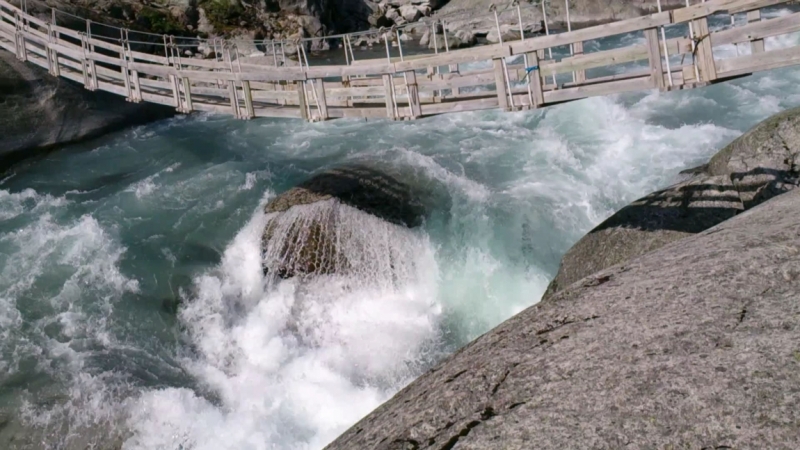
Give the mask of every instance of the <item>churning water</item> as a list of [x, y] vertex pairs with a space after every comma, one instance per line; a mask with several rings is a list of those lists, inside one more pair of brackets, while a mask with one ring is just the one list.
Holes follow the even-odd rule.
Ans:
[[[563, 254], [582, 234], [627, 202], [676, 180], [679, 170], [703, 163], [719, 148], [765, 117], [800, 103], [800, 70], [779, 70], [700, 90], [594, 98], [533, 112], [456, 114], [411, 122], [340, 120], [317, 124], [278, 120], [239, 121], [204, 115], [158, 123], [68, 148], [18, 167], [0, 183], [0, 448], [249, 449], [319, 449], [448, 353], [539, 299]], [[261, 271], [261, 234], [270, 217], [262, 212], [266, 202], [321, 168], [360, 160], [410, 173], [416, 185], [442, 200], [420, 229], [404, 230], [343, 206], [336, 212], [359, 239], [349, 251], [359, 262], [354, 270], [302, 283], [296, 280], [268, 282]], [[338, 208], [330, 204], [306, 207], [294, 214], [310, 214], [309, 208]]]

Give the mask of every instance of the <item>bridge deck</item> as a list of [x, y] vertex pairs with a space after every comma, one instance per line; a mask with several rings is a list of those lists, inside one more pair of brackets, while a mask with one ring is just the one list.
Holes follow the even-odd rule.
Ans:
[[[42, 20], [0, 0], [0, 47], [16, 54], [18, 58], [49, 70], [51, 74], [84, 84], [87, 89], [108, 91], [134, 102], [146, 101], [176, 107], [180, 112], [207, 111], [231, 114], [237, 118], [270, 117], [301, 118], [314, 121], [340, 117], [411, 119], [452, 112], [501, 108], [505, 110], [533, 109], [594, 96], [651, 89], [672, 90], [699, 87], [763, 70], [800, 64], [800, 45], [766, 51], [764, 39], [800, 31], [800, 12], [765, 20], [760, 9], [790, 2], [786, 0], [712, 0], [680, 9], [563, 33], [406, 58], [372, 59], [343, 65], [284, 67], [255, 63], [232, 55], [229, 49], [222, 52], [223, 61], [181, 57], [178, 49], [167, 45], [166, 57], [134, 51], [123, 38], [115, 43]], [[587, 44], [636, 32], [640, 38], [625, 46], [584, 53]], [[747, 14], [735, 26], [711, 32], [708, 23], [709, 15], [718, 14]], [[666, 39], [660, 27], [683, 27], [683, 37]], [[737, 44], [736, 56], [724, 58], [719, 55], [721, 46]], [[568, 46], [569, 54], [557, 51]]]

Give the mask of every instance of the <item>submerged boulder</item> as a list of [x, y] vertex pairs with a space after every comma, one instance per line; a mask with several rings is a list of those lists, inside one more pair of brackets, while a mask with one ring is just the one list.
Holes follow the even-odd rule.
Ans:
[[529, 308], [479, 338], [419, 378], [335, 440], [325, 449], [502, 449], [507, 450], [585, 448], [796, 448], [800, 431], [800, 301], [800, 190], [773, 199], [702, 233], [672, 243], [628, 263], [615, 266], [571, 285], [548, 301]]
[[760, 123], [717, 153], [707, 165], [691, 170], [691, 179], [649, 195], [622, 209], [591, 231], [573, 246], [564, 256], [558, 273], [545, 294], [544, 299], [587, 276], [611, 266], [631, 260], [671, 242], [703, 231], [771, 198], [794, 188], [799, 184], [800, 170], [796, 162], [800, 154], [800, 107], [775, 115]]
[[[386, 173], [363, 165], [352, 165], [324, 171], [278, 196], [267, 204], [265, 212], [271, 215], [266, 225], [262, 240], [265, 273], [272, 273], [284, 279], [302, 274], [316, 274], [337, 273], [352, 267], [353, 263], [344, 250], [353, 246], [368, 246], [368, 230], [358, 229], [370, 226], [375, 228], [375, 220], [368, 223], [352, 211], [354, 210], [380, 220], [385, 226], [412, 228], [422, 224], [427, 209], [409, 185]], [[349, 254], [359, 253], [357, 248]]]

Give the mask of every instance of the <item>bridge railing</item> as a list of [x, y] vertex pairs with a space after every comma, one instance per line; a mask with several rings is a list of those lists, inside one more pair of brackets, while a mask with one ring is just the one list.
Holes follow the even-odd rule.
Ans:
[[[64, 77], [83, 84], [89, 90], [99, 89], [121, 95], [133, 102], [145, 101], [174, 106], [181, 112], [208, 111], [231, 114], [237, 118], [268, 117], [302, 118], [313, 121], [339, 117], [361, 117], [411, 119], [450, 112], [499, 108], [507, 110], [529, 109], [600, 95], [657, 88], [662, 90], [683, 89], [701, 86], [761, 70], [800, 64], [800, 47], [796, 45], [767, 51], [763, 39], [800, 31], [800, 12], [763, 20], [761, 9], [790, 2], [786, 0], [712, 0], [680, 9], [563, 33], [521, 39], [473, 48], [455, 49], [431, 55], [393, 56], [389, 51], [386, 58], [354, 61], [339, 65], [309, 65], [304, 46], [298, 46], [299, 64], [293, 67], [277, 66], [265, 58], [245, 58], [235, 52], [230, 42], [214, 41], [216, 59], [208, 60], [185, 57], [173, 37], [163, 36], [164, 56], [135, 51], [124, 29], [117, 44], [91, 35], [91, 28], [84, 32], [62, 27], [0, 0], [0, 47], [15, 53], [19, 59], [47, 68], [52, 75]], [[710, 30], [708, 19], [714, 14], [745, 15], [741, 20], [724, 29]], [[749, 48], [742, 54], [727, 58], [714, 53], [726, 45], [744, 43]], [[392, 30], [382, 30], [383, 44], [389, 49]], [[616, 37], [619, 45], [606, 45]], [[670, 33], [659, 32], [666, 26]]]

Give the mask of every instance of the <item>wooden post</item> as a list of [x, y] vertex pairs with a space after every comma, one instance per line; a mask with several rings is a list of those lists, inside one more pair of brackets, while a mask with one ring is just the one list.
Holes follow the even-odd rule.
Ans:
[[[759, 39], [751, 41], [751, 54], [761, 53], [765, 51], [765, 45], [763, 39]], [[760, 10], [755, 10], [747, 12], [747, 19], [748, 23], [757, 22], [761, 20], [761, 14]]]
[[509, 111], [508, 98], [508, 94], [506, 91], [506, 83], [504, 66], [502, 58], [493, 59], [495, 77], [496, 91], [498, 99], [498, 106], [505, 111]]
[[317, 79], [313, 81], [316, 85], [317, 90], [316, 92], [317, 96], [317, 100], [319, 107], [321, 116], [320, 119], [321, 121], [328, 120], [329, 116], [328, 111], [326, 95], [324, 87], [324, 83], [322, 79]]
[[133, 85], [132, 100], [135, 103], [140, 103], [142, 100], [142, 94], [139, 77], [138, 72], [139, 71], [133, 70], [131, 72], [131, 80]]
[[533, 67], [537, 67], [537, 69], [530, 71], [527, 76], [529, 85], [531, 86], [531, 90], [533, 103], [530, 107], [535, 108], [539, 108], [543, 106], [544, 102], [543, 87], [540, 69], [538, 69], [539, 63], [539, 59], [538, 52], [528, 53], [528, 63]]
[[[579, 70], [575, 72], [575, 83], [582, 83], [586, 81], [586, 75], [585, 70]], [[574, 55], [582, 55], [584, 52], [583, 42], [577, 42], [573, 44]]]
[[183, 112], [183, 108], [180, 96], [180, 90], [178, 84], [178, 80], [176, 75], [169, 75], [169, 78], [172, 90], [173, 96], [174, 105], [178, 111]]
[[647, 43], [649, 65], [653, 86], [660, 89], [664, 89], [665, 88], [662, 59], [659, 43], [659, 36], [657, 28], [644, 29], [644, 33]]
[[240, 118], [239, 104], [236, 91], [235, 85], [233, 80], [229, 80], [228, 82], [230, 102], [231, 102], [232, 113], [235, 118]]
[[191, 83], [189, 77], [183, 77], [183, 86], [185, 101], [185, 106], [184, 113], [191, 113], [193, 110], [193, 103], [191, 95]]
[[396, 120], [395, 112], [396, 106], [394, 95], [394, 89], [393, 84], [391, 79], [392, 75], [390, 74], [384, 74], [383, 79], [385, 90], [385, 102], [387, 113], [387, 117], [391, 119]]
[[247, 115], [246, 119], [251, 119], [255, 117], [254, 107], [253, 102], [250, 81], [246, 80], [242, 80], [242, 87]]
[[407, 91], [412, 115], [412, 120], [421, 116], [421, 107], [420, 103], [419, 94], [415, 71], [411, 70], [406, 72]]
[[708, 82], [715, 80], [717, 76], [716, 66], [712, 50], [711, 40], [709, 36], [709, 30], [706, 18], [701, 18], [693, 21], [695, 35], [698, 42], [696, 49], [697, 56], [696, 61], [700, 73], [701, 81]]
[[309, 121], [310, 119], [308, 112], [308, 108], [306, 96], [305, 85], [305, 81], [295, 81], [296, 89], [298, 93], [300, 113], [302, 118]]

